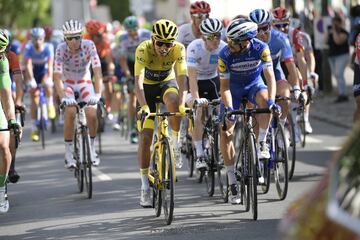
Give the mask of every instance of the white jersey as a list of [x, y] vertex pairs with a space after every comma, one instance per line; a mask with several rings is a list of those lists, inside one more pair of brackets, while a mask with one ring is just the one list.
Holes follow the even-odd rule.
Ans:
[[197, 39], [194, 34], [192, 30], [192, 23], [188, 23], [181, 25], [179, 28], [179, 33], [177, 39], [177, 41], [181, 42], [186, 48], [193, 40]]
[[134, 39], [129, 36], [127, 32], [122, 33], [119, 40], [120, 42], [120, 55], [124, 56], [124, 55], [128, 57], [128, 60], [133, 61], [135, 61], [135, 52], [138, 45], [142, 42], [146, 40], [149, 40], [151, 36], [151, 31], [150, 31], [146, 29], [139, 29], [137, 30], [138, 36], [138, 38]]
[[218, 59], [219, 53], [226, 44], [224, 41], [220, 40], [219, 46], [216, 50], [209, 52], [211, 51], [206, 50], [205, 46], [205, 42], [201, 39], [197, 39], [192, 41], [187, 48], [187, 64], [189, 67], [193, 67], [197, 69], [197, 80], [208, 80], [217, 77], [218, 75], [217, 69], [218, 65]]
[[97, 67], [101, 67], [100, 60], [96, 50], [95, 44], [90, 40], [82, 39], [81, 44], [81, 50], [74, 54], [70, 52], [65, 42], [60, 43], [56, 49], [54, 69], [54, 73], [62, 73], [62, 80], [68, 80], [75, 81], [82, 80], [91, 80], [90, 65], [91, 64], [93, 68]]

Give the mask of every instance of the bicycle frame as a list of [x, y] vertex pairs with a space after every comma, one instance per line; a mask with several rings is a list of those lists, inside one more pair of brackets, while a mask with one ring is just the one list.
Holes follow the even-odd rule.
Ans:
[[[156, 178], [150, 174], [148, 176], [150, 183], [157, 187], [159, 189], [163, 188], [163, 183], [161, 182], [163, 178], [162, 173], [163, 146], [163, 139], [166, 138], [170, 141], [170, 136], [168, 132], [168, 121], [167, 117], [170, 116], [180, 116], [180, 114], [171, 114], [161, 115], [160, 110], [160, 103], [157, 103], [156, 108], [156, 113], [150, 113], [149, 116], [155, 116], [158, 124], [157, 131], [157, 136], [158, 136], [153, 144], [153, 149], [151, 155], [151, 159], [153, 159], [155, 153], [157, 153], [156, 164], [157, 170], [156, 168], [157, 172]], [[174, 182], [176, 178], [176, 170], [174, 162], [172, 165], [173, 174]], [[170, 148], [172, 159], [174, 159], [174, 154], [172, 148]], [[168, 173], [168, 166], [166, 163], [166, 166], [165, 173]]]

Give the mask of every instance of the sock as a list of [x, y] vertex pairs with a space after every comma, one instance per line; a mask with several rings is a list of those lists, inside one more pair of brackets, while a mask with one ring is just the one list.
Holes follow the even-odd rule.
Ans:
[[48, 96], [50, 97], [46, 97], [46, 103], [49, 105], [53, 105], [53, 96]]
[[309, 120], [309, 112], [308, 111], [304, 111], [304, 118], [305, 122], [308, 122]]
[[202, 141], [195, 141], [194, 144], [196, 149], [196, 153], [197, 157], [201, 157], [204, 156], [204, 153], [202, 145]]
[[7, 178], [7, 175], [0, 175], [0, 188], [3, 188], [5, 186]]
[[91, 148], [94, 148], [95, 144], [95, 137], [90, 137], [90, 142]]
[[73, 144], [72, 140], [66, 140], [64, 142], [65, 144], [65, 148], [66, 152], [71, 152], [72, 154], [73, 150]]
[[141, 189], [145, 189], [146, 190], [150, 188], [149, 183], [148, 176], [149, 172], [149, 168], [144, 168], [146, 169], [140, 169], [141, 181], [142, 184]]
[[258, 142], [266, 141], [267, 131], [268, 129], [259, 128], [259, 133]]
[[284, 127], [287, 119], [286, 116], [283, 120], [283, 118], [280, 118], [280, 123], [282, 127]]
[[236, 184], [235, 170], [233, 165], [229, 166], [225, 166], [227, 174], [229, 181], [229, 185]]

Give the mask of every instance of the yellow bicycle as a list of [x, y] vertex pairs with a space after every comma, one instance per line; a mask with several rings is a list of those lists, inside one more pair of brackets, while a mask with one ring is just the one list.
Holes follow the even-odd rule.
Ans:
[[[151, 155], [149, 179], [150, 185], [153, 190], [153, 207], [155, 210], [155, 216], [158, 217], [161, 215], [161, 208], [163, 208], [164, 217], [167, 225], [170, 225], [173, 219], [174, 205], [174, 185], [176, 178], [176, 172], [173, 149], [170, 142], [170, 138], [168, 126], [168, 117], [173, 116], [184, 116], [178, 112], [160, 112], [160, 103], [157, 103], [156, 108], [156, 112], [148, 114], [147, 117], [156, 117], [157, 129], [154, 137]], [[141, 116], [142, 125], [146, 117]]]

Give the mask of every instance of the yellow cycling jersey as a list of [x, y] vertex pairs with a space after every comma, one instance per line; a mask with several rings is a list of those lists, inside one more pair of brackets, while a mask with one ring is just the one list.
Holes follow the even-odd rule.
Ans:
[[175, 41], [173, 46], [170, 50], [167, 56], [162, 56], [156, 55], [152, 40], [146, 40], [139, 45], [136, 50], [135, 57], [135, 76], [144, 75], [144, 84], [157, 84], [161, 82], [167, 81], [175, 78], [175, 71], [178, 76], [187, 75], [187, 67], [185, 55], [185, 48], [183, 44], [179, 42]]

